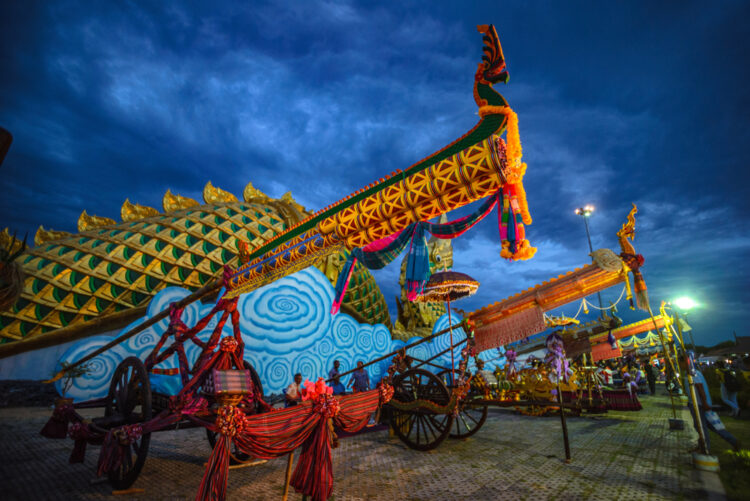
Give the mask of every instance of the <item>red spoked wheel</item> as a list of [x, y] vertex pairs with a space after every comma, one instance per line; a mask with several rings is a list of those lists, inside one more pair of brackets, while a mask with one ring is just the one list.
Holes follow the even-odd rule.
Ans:
[[[467, 438], [478, 432], [486, 420], [488, 413], [488, 405], [475, 403], [474, 401], [484, 398], [484, 394], [479, 392], [473, 387], [471, 387], [467, 396], [458, 403], [458, 412], [450, 432], [450, 437], [460, 439]], [[452, 387], [451, 375], [451, 371], [447, 369], [438, 373], [438, 377], [445, 383], [447, 387]]]
[[[128, 357], [117, 366], [111, 382], [105, 406], [105, 417], [110, 418], [110, 422], [120, 425], [142, 423], [148, 421], [152, 418], [152, 398], [149, 378], [144, 365], [141, 360], [136, 357]], [[143, 433], [141, 437], [132, 443], [128, 452], [119, 468], [108, 473], [109, 482], [117, 490], [127, 489], [135, 482], [146, 460], [150, 441], [150, 433]]]
[[[406, 410], [392, 406], [391, 424], [397, 436], [409, 447], [416, 450], [426, 451], [436, 448], [449, 434], [453, 420], [452, 412], [439, 413], [426, 407], [416, 407], [412, 409]], [[424, 400], [441, 407], [447, 406], [450, 401], [450, 392], [443, 382], [431, 372], [421, 369], [412, 369], [395, 377], [393, 383], [394, 392], [393, 400], [407, 405], [418, 400]]]

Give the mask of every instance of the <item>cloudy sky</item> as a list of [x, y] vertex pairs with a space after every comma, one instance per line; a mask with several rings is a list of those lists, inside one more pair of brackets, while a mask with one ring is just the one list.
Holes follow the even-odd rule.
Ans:
[[[403, 169], [467, 132], [478, 120], [471, 85], [482, 47], [476, 24], [496, 24], [511, 75], [510, 84], [497, 86], [518, 113], [528, 171], [525, 182], [534, 223], [527, 231], [539, 254], [531, 261], [510, 263], [500, 260], [497, 226], [492, 217], [455, 242], [455, 268], [481, 279], [480, 293], [456, 305], [467, 310], [482, 306], [586, 263], [588, 252], [583, 222], [572, 209], [588, 202], [597, 207], [590, 223], [594, 247], [616, 248], [615, 233], [634, 201], [639, 208], [636, 248], [647, 258], [643, 270], [653, 303], [689, 294], [702, 306], [689, 314], [699, 344], [748, 334], [750, 207], [747, 166], [750, 162], [750, 66], [747, 54], [749, 6], [748, 2], [499, 2], [401, 2], [346, 2], [4, 2], [0, 9], [0, 125], [12, 132], [15, 140], [0, 171], [0, 226], [32, 235], [38, 226], [74, 232], [80, 211], [117, 218], [124, 199], [159, 208], [165, 189], [198, 199], [207, 180], [239, 196], [248, 181], [273, 197], [289, 190], [308, 209], [318, 209], [398, 168]], [[396, 295], [397, 264], [375, 275], [387, 298]], [[644, 317], [622, 306], [620, 313], [628, 322]], [[605, 301], [617, 299], [620, 288], [604, 293]], [[578, 304], [562, 309], [571, 316]]]

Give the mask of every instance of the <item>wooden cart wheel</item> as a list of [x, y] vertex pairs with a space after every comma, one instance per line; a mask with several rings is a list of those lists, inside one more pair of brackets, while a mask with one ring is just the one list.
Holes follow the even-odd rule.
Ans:
[[[472, 387], [469, 391], [468, 395], [458, 404], [458, 415], [454, 418], [454, 422], [449, 437], [458, 439], [467, 438], [478, 432], [486, 420], [488, 413], [488, 404], [477, 404], [472, 402], [473, 400], [484, 399], [484, 395], [478, 392]], [[445, 383], [447, 387], [452, 387], [451, 372], [449, 368], [438, 373], [438, 377]]]
[[[230, 451], [230, 464], [234, 465], [246, 463], [253, 458], [249, 455], [241, 452], [233, 442]], [[250, 371], [251, 379], [253, 383], [254, 390], [263, 396], [263, 391], [262, 384], [256, 370], [247, 360], [244, 360], [244, 368]], [[239, 405], [243, 405], [244, 412], [249, 415], [259, 413], [261, 409], [260, 404], [254, 402], [250, 403], [244, 401]], [[217, 433], [206, 428], [206, 432], [207, 438], [212, 449], [214, 448], [216, 443]]]
[[[392, 413], [391, 424], [396, 434], [405, 444], [414, 449], [424, 451], [434, 449], [448, 436], [453, 420], [452, 413], [439, 414], [427, 408], [418, 408], [411, 410], [402, 410], [392, 407]], [[395, 377], [393, 382], [394, 392], [393, 399], [405, 403], [413, 402], [417, 400], [427, 400], [439, 406], [446, 406], [450, 400], [450, 392], [442, 381], [436, 376], [428, 371], [420, 369], [411, 369]]]
[[[105, 407], [105, 416], [120, 418], [116, 421], [126, 424], [144, 423], [152, 419], [152, 398], [149, 378], [143, 363], [136, 357], [128, 357], [117, 366], [110, 385]], [[121, 466], [116, 470], [108, 473], [109, 483], [117, 490], [127, 489], [135, 482], [142, 468], [147, 457], [151, 433], [143, 433], [141, 437], [131, 445], [130, 454], [125, 457]]]

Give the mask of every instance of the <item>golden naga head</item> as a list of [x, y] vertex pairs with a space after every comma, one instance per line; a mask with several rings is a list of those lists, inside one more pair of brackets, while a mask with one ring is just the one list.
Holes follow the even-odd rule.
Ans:
[[507, 70], [502, 48], [494, 25], [481, 25], [477, 27], [479, 32], [483, 34], [483, 41], [484, 43], [482, 61], [479, 65], [475, 78], [480, 81], [490, 84], [501, 82], [506, 84], [509, 80], [509, 74]]

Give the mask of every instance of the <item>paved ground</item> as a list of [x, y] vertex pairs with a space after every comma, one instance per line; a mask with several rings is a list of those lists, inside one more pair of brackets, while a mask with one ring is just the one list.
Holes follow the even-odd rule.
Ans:
[[[483, 428], [473, 437], [464, 441], [448, 439], [437, 450], [427, 453], [410, 450], [384, 430], [342, 439], [340, 447], [334, 451], [334, 500], [417, 500], [588, 499], [593, 500], [706, 499], [706, 488], [691, 464], [687, 449], [697, 440], [685, 411], [682, 416], [687, 425], [685, 431], [669, 431], [667, 419], [671, 414], [668, 397], [644, 397], [644, 411], [611, 413], [601, 417], [569, 418], [573, 462], [565, 465], [559, 417], [536, 418], [517, 415], [513, 411], [493, 410]], [[68, 465], [67, 460], [73, 443], [69, 440], [48, 440], [37, 434], [50, 414], [48, 409], [34, 408], [0, 409], [0, 499], [29, 500], [123, 499], [129, 496], [112, 496], [108, 483], [94, 481], [98, 447], [89, 447], [85, 464]], [[194, 499], [210, 449], [202, 430], [193, 429], [152, 434], [151, 448], [145, 467], [134, 487], [146, 490], [132, 499]], [[287, 458], [278, 458], [260, 466], [230, 470], [229, 499], [280, 499]], [[293, 493], [289, 498], [299, 500], [301, 496]]]

